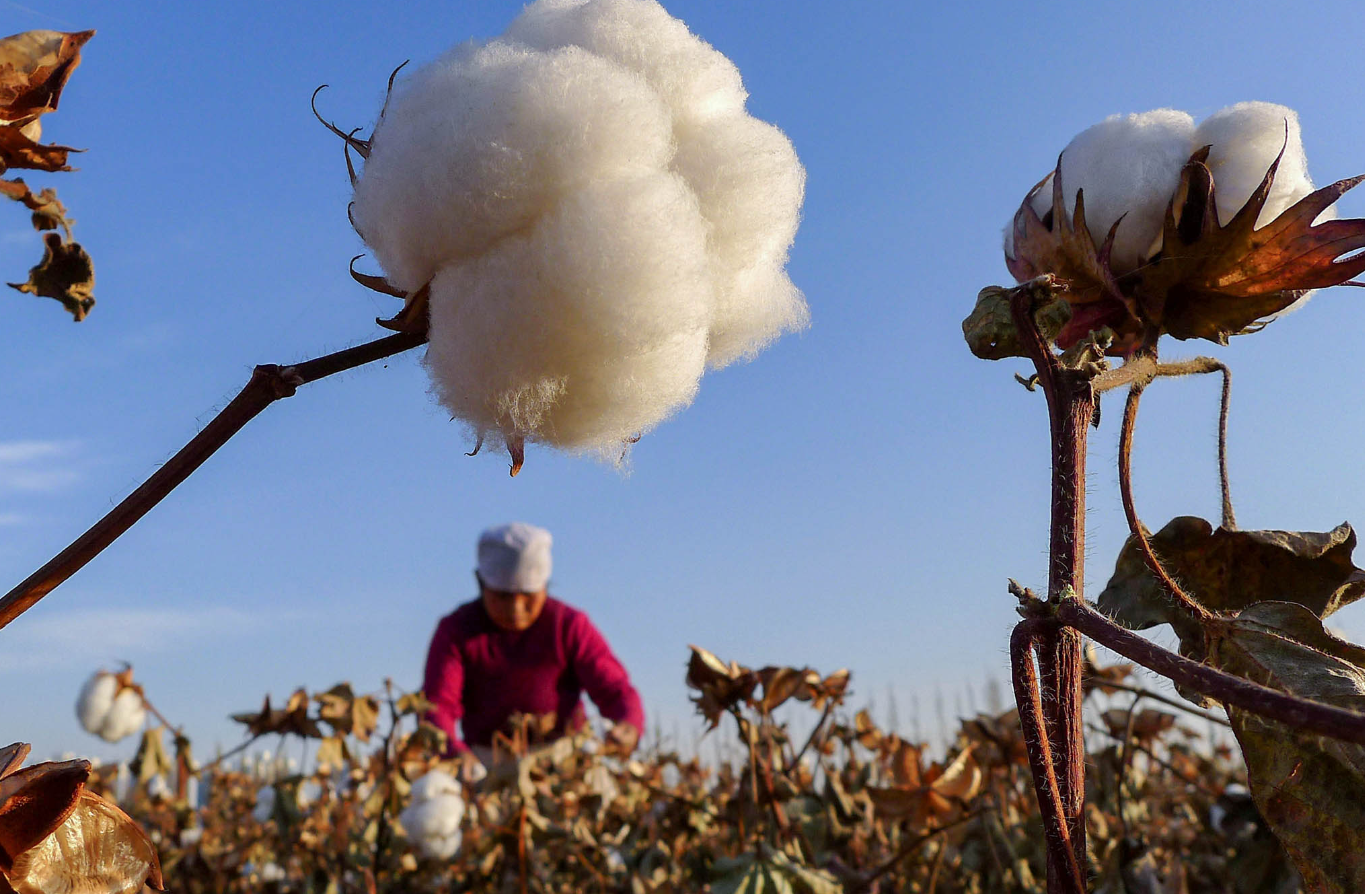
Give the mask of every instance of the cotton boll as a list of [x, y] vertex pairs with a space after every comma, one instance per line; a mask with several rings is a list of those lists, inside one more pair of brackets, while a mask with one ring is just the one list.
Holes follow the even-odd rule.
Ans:
[[699, 119], [742, 112], [747, 95], [738, 70], [729, 59], [689, 31], [684, 23], [674, 18], [655, 0], [542, 0], [527, 7], [506, 31], [506, 38], [542, 50], [576, 45], [643, 75], [680, 119]]
[[451, 412], [482, 431], [511, 432], [569, 449], [616, 448], [692, 400], [705, 364], [711, 286], [705, 252], [705, 229], [693, 197], [677, 175], [660, 173], [634, 180], [593, 184], [566, 198], [522, 237], [511, 238], [471, 263], [444, 268], [431, 284], [428, 366], [438, 397]]
[[146, 713], [144, 701], [140, 692], [131, 688], [126, 688], [117, 694], [98, 732], [99, 736], [109, 742], [116, 742], [137, 732], [144, 724]]
[[497, 41], [482, 47], [461, 46], [399, 85], [373, 138], [373, 148], [356, 191], [352, 217], [394, 286], [413, 292], [431, 279], [439, 264], [476, 256], [507, 235], [525, 228], [567, 193], [586, 183], [663, 168], [672, 151], [671, 124], [667, 109], [641, 77], [575, 47], [542, 53]]
[[426, 856], [437, 857], [449, 857], [459, 848], [460, 826], [464, 811], [463, 799], [455, 795], [443, 794], [426, 800], [412, 802], [399, 816], [399, 820], [410, 840], [419, 847]]
[[[1257, 219], [1257, 227], [1264, 226], [1314, 189], [1309, 176], [1297, 112], [1285, 106], [1264, 102], [1243, 102], [1221, 110], [1198, 124], [1193, 137], [1194, 148], [1210, 145], [1208, 165], [1214, 179], [1216, 205], [1220, 222], [1226, 225], [1260, 184], [1272, 162], [1284, 150], [1269, 196]], [[1320, 219], [1330, 219], [1336, 216], [1335, 208], [1330, 208]]]
[[171, 789], [164, 775], [158, 774], [150, 779], [147, 784], [147, 793], [148, 797], [154, 800], [167, 800], [171, 795]]
[[1170, 109], [1161, 109], [1139, 114], [1110, 117], [1075, 136], [1060, 156], [1066, 213], [1073, 214], [1077, 190], [1083, 190], [1086, 221], [1097, 246], [1101, 244], [1116, 221], [1122, 218], [1116, 234], [1111, 260], [1113, 269], [1120, 274], [1134, 269], [1149, 256], [1161, 235], [1166, 211], [1180, 178], [1181, 170], [1190, 157], [1195, 122], [1187, 113]]
[[90, 677], [83, 686], [76, 705], [76, 714], [84, 729], [91, 734], [99, 735], [105, 719], [113, 705], [118, 688], [118, 681], [114, 675], [106, 671], [99, 671]]
[[457, 829], [453, 834], [441, 837], [432, 837], [421, 839], [419, 847], [424, 857], [436, 860], [446, 860], [451, 858], [458, 852], [462, 839], [462, 833]]
[[459, 783], [451, 775], [439, 770], [432, 770], [414, 782], [411, 789], [411, 797], [414, 802], [426, 801], [440, 795], [451, 795], [462, 798], [463, 790]]

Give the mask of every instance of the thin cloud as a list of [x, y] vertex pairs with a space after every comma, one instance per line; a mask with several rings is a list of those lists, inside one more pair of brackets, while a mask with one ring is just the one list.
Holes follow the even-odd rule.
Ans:
[[79, 480], [80, 474], [74, 465], [79, 449], [79, 442], [58, 440], [19, 440], [15, 441], [0, 441], [0, 490], [35, 492], [49, 492], [69, 486]]
[[99, 609], [59, 612], [24, 621], [0, 656], [0, 672], [45, 670], [103, 664], [112, 667], [122, 660], [135, 661], [142, 655], [194, 648], [235, 635], [243, 635], [281, 619], [278, 614], [264, 620], [260, 614], [226, 608], [202, 609]]

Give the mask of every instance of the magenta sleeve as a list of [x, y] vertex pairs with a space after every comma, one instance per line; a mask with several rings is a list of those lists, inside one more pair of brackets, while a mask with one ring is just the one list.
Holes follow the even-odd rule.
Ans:
[[644, 729], [644, 714], [640, 697], [630, 682], [627, 672], [611, 650], [605, 639], [585, 614], [578, 613], [570, 626], [570, 653], [577, 678], [604, 718], [617, 722], [629, 723], [642, 733]]
[[437, 626], [427, 655], [424, 677], [424, 694], [432, 706], [425, 718], [444, 732], [447, 737], [446, 757], [450, 757], [469, 750], [456, 731], [455, 726], [463, 714], [462, 694], [463, 682], [463, 665], [449, 619], [444, 619]]

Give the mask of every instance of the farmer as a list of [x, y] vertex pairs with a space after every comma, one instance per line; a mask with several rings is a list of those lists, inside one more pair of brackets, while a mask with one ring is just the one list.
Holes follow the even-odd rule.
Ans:
[[[542, 528], [513, 522], [485, 530], [478, 540], [476, 577], [480, 590], [480, 598], [464, 603], [438, 623], [426, 658], [424, 692], [433, 706], [427, 718], [448, 735], [448, 755], [464, 758], [469, 768], [471, 753], [485, 764], [489, 761], [494, 733], [502, 731], [512, 714], [553, 715], [552, 738], [576, 731], [587, 722], [579, 696], [586, 690], [603, 717], [614, 723], [607, 735], [607, 747], [624, 754], [634, 750], [644, 721], [641, 702], [624, 669], [587, 615], [547, 594], [551, 570], [551, 534]], [[460, 721], [462, 736], [456, 735], [455, 722]]]

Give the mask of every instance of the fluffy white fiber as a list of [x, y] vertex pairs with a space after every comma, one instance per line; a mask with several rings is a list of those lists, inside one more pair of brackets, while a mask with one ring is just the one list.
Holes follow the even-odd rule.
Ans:
[[703, 372], [752, 356], [777, 336], [806, 325], [807, 306], [784, 270], [803, 198], [804, 171], [782, 131], [745, 113], [745, 90], [736, 67], [652, 0], [540, 0], [528, 6], [499, 39], [460, 46], [396, 84], [356, 189], [352, 218], [392, 284], [409, 293], [431, 283], [428, 365], [438, 399], [479, 434], [533, 440], [564, 448], [619, 453], [622, 444], [692, 401]]
[[433, 770], [412, 784], [411, 803], [400, 815], [399, 820], [408, 837], [425, 857], [433, 859], [449, 859], [458, 851], [462, 838], [460, 827], [465, 807], [461, 788], [454, 778], [440, 770]]
[[133, 688], [122, 688], [115, 674], [101, 670], [91, 676], [83, 686], [78, 698], [76, 709], [77, 717], [87, 731], [109, 742], [116, 742], [137, 732], [145, 721], [146, 711], [142, 695]]
[[[1119, 274], [1132, 270], [1159, 250], [1165, 211], [1179, 182], [1181, 167], [1198, 148], [1210, 145], [1209, 166], [1214, 179], [1219, 221], [1224, 224], [1244, 205], [1281, 149], [1285, 149], [1268, 202], [1257, 219], [1260, 227], [1312, 191], [1297, 114], [1286, 106], [1263, 102], [1245, 102], [1220, 110], [1196, 126], [1188, 113], [1169, 109], [1109, 118], [1077, 135], [1061, 154], [1061, 167], [1067, 213], [1073, 212], [1076, 190], [1083, 189], [1088, 227], [1098, 246], [1120, 216], [1112, 258], [1113, 267]], [[1051, 180], [1029, 200], [1041, 215], [1051, 207]], [[1005, 251], [1013, 257], [1012, 226], [1006, 228]]]

